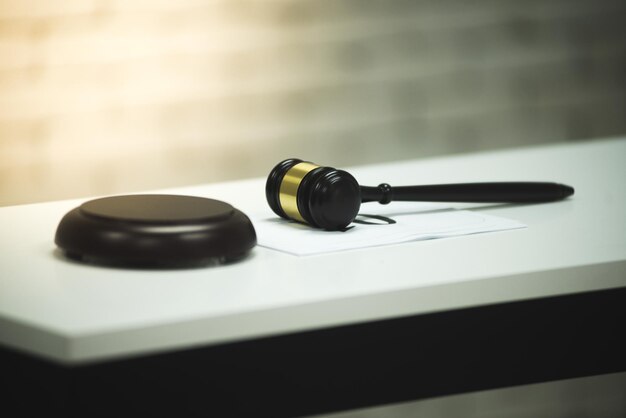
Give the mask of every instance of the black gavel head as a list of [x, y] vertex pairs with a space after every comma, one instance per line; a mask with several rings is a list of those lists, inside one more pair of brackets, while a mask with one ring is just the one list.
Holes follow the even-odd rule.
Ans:
[[306, 223], [312, 226], [328, 230], [339, 230], [344, 228], [354, 220], [358, 213], [361, 202], [361, 196], [360, 187], [355, 178], [347, 172], [329, 167], [321, 167], [314, 164], [297, 159], [288, 159], [277, 164], [269, 174], [266, 184], [266, 197], [269, 205], [274, 212], [281, 217]]

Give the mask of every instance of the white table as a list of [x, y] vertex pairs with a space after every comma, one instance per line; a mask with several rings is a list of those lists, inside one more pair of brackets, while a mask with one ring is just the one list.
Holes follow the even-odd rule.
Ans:
[[[291, 415], [552, 379], [622, 370], [626, 367], [617, 350], [626, 350], [612, 335], [622, 333], [626, 307], [626, 138], [357, 167], [350, 170], [361, 184], [374, 185], [384, 181], [393, 185], [485, 181], [556, 181], [574, 186], [577, 194], [563, 202], [532, 205], [455, 205], [522, 221], [529, 226], [525, 229], [387, 246], [301, 258], [256, 246], [248, 260], [224, 266], [184, 270], [147, 270], [98, 267], [68, 261], [56, 250], [52, 239], [61, 216], [87, 199], [0, 208], [0, 329], [1, 359], [18, 373], [40, 374], [52, 380], [62, 374], [75, 392], [95, 382], [128, 382], [143, 375], [142, 387], [165, 402], [154, 408], [167, 411], [166, 392], [188, 378], [185, 401], [192, 413], [200, 401], [189, 394], [203, 386], [215, 391], [214, 407], [252, 395], [260, 414]], [[266, 210], [263, 178], [175, 189], [165, 192], [208, 197], [227, 201], [248, 214]], [[442, 359], [425, 357], [438, 353], [447, 356], [448, 365], [438, 369], [452, 384], [437, 383], [405, 391], [396, 382], [403, 370], [428, 377], [438, 371], [427, 366]], [[278, 385], [281, 391], [292, 389], [293, 402], [274, 402], [269, 389]], [[582, 355], [584, 349], [591, 356], [575, 367], [568, 356]], [[100, 396], [96, 390], [80, 395], [94, 402]], [[376, 378], [370, 382], [360, 370], [369, 370]], [[155, 375], [149, 381], [144, 368], [148, 365]], [[488, 377], [476, 376], [476, 371], [489, 369]], [[564, 349], [563, 365], [553, 366]], [[231, 412], [248, 410], [241, 402]], [[234, 387], [248, 395], [237, 398]], [[180, 393], [170, 398], [180, 406]], [[550, 355], [540, 356], [542, 343]], [[318, 390], [311, 399], [303, 393]], [[565, 344], [580, 345], [567, 351]]]

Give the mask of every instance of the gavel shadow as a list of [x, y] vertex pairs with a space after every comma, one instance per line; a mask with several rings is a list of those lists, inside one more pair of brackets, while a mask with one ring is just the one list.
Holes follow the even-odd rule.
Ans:
[[[398, 212], [381, 214], [370, 214], [365, 211], [360, 211], [353, 221], [354, 224], [373, 225], [392, 225], [398, 223], [394, 218], [410, 215], [412, 216], [429, 215], [441, 213], [449, 213], [461, 210], [476, 210], [481, 211], [493, 209], [498, 209], [531, 205], [533, 203], [516, 204], [518, 203], [488, 203], [490, 204], [479, 203], [469, 204], [465, 203], [460, 207], [446, 207], [429, 209]], [[344, 232], [354, 227], [352, 225], [340, 230]]]
[[[368, 206], [361, 206], [361, 209], [353, 221], [354, 224], [375, 225], [390, 225], [396, 223], [395, 217], [400, 217], [408, 215], [426, 215], [440, 213], [448, 213], [462, 210], [469, 211], [484, 211], [513, 208], [529, 207], [531, 206], [542, 205], [549, 202], [507, 203], [484, 203], [454, 202], [454, 206], [449, 206], [438, 208], [419, 210], [408, 210], [393, 212], [386, 212], [383, 214], [368, 210]], [[266, 222], [275, 223], [279, 223], [293, 229], [307, 231], [325, 231], [317, 228], [311, 229], [310, 225], [279, 217], [263, 219]], [[346, 232], [355, 227], [352, 223], [350, 226], [337, 230], [337, 232]], [[373, 204], [375, 202], [368, 202]]]
[[[385, 216], [390, 217], [412, 214], [418, 215], [419, 214], [427, 214], [451, 212], [461, 210], [481, 210], [479, 211], [490, 210], [512, 208], [531, 206], [533, 206], [546, 203], [492, 203], [484, 204], [478, 203], [472, 204], [468, 203], [464, 203], [460, 206], [454, 206], [442, 208], [423, 210], [412, 212], [407, 211], [394, 213], [385, 213]], [[368, 211], [365, 211], [358, 214], [364, 214]]]

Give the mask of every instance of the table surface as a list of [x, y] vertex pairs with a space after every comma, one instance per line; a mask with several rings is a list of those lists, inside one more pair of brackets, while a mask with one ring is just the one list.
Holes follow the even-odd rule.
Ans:
[[[305, 257], [299, 257], [256, 246], [248, 260], [228, 265], [184, 270], [143, 270], [91, 266], [65, 260], [53, 244], [54, 232], [63, 215], [87, 199], [53, 202], [0, 208], [0, 344], [65, 364], [84, 364], [116, 358], [251, 339], [261, 337], [404, 316], [626, 286], [626, 163], [626, 139], [612, 139], [364, 166], [351, 169], [360, 184], [375, 185], [383, 181], [394, 185], [486, 181], [556, 181], [574, 186], [577, 194], [563, 202], [528, 205], [481, 205], [457, 204], [453, 206], [519, 220], [528, 225], [525, 229], [408, 243]], [[264, 178], [157, 191], [214, 198], [226, 201], [247, 213], [271, 213], [264, 200]]]

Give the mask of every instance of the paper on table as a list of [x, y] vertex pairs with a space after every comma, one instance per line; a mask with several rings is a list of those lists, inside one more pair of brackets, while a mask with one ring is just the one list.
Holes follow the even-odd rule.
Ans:
[[[302, 224], [266, 214], [252, 218], [259, 245], [296, 255], [310, 255], [352, 249], [385, 245], [413, 241], [433, 239], [521, 228], [527, 226], [517, 221], [465, 210], [456, 210], [439, 204], [406, 202], [397, 202], [392, 205], [363, 205], [358, 220], [379, 223], [375, 225], [352, 223], [346, 231], [324, 231]], [[375, 218], [368, 217], [364, 214], [388, 217], [397, 223], [390, 224]]]

